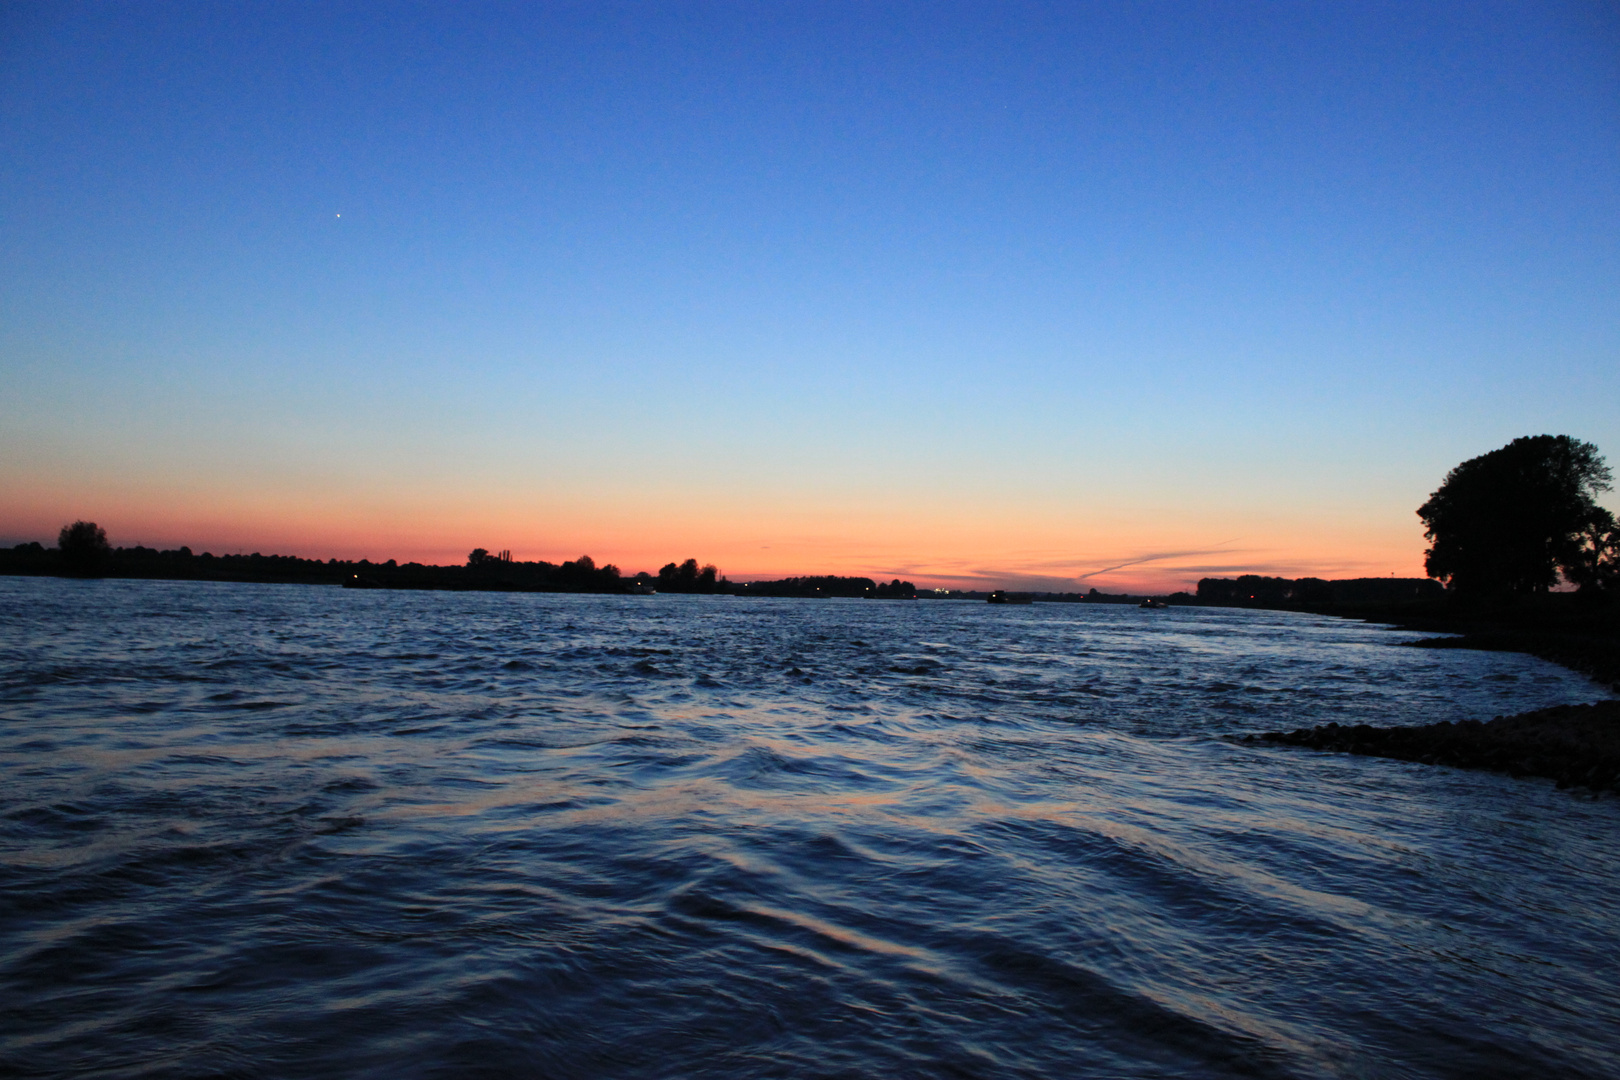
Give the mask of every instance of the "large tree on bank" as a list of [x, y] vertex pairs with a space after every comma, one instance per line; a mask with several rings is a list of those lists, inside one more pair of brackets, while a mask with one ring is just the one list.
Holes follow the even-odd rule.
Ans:
[[1606, 575], [1591, 540], [1613, 532], [1615, 519], [1595, 501], [1598, 494], [1611, 489], [1612, 474], [1595, 446], [1566, 436], [1539, 435], [1518, 438], [1506, 446], [1455, 466], [1418, 512], [1432, 545], [1426, 553], [1426, 571], [1462, 595], [1545, 591], [1558, 582], [1561, 571], [1572, 582], [1597, 585]]

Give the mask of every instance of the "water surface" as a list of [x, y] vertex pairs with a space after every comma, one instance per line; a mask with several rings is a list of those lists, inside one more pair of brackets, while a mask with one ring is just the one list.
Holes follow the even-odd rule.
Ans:
[[1620, 802], [1555, 790], [1549, 783], [1224, 741], [1232, 733], [1316, 724], [1478, 718], [1604, 695], [1584, 679], [1524, 655], [1399, 648], [1414, 635], [1289, 613], [1055, 605], [365, 592], [312, 587], [0, 579], [0, 1072], [24, 1076], [496, 1077], [1011, 1076], [1473, 1077], [1620, 1076]]

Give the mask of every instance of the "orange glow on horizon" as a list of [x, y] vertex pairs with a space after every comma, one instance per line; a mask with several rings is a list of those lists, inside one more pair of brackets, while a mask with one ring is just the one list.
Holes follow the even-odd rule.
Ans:
[[518, 511], [467, 496], [442, 495], [427, 506], [417, 499], [279, 496], [264, 493], [159, 492], [126, 489], [84, 492], [70, 501], [53, 492], [11, 492], [0, 536], [51, 543], [62, 524], [81, 518], [100, 522], [115, 546], [188, 547], [199, 552], [285, 554], [309, 558], [461, 564], [472, 548], [511, 549], [515, 559], [558, 562], [587, 554], [628, 574], [693, 557], [738, 582], [815, 573], [905, 579], [924, 587], [1163, 593], [1195, 588], [1197, 579], [1254, 573], [1287, 577], [1422, 577], [1423, 539], [1416, 519], [1368, 526], [1369, 516], [1350, 509], [1306, 523], [1279, 515], [1219, 511], [1167, 513], [1151, 508], [1117, 508], [1108, 512], [1038, 505], [914, 501], [904, 505], [848, 499], [841, 505], [786, 499], [710, 500], [704, 505], [673, 496], [557, 501], [542, 511]]

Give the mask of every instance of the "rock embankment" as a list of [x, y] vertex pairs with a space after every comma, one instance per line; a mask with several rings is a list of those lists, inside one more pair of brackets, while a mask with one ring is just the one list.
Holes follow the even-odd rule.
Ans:
[[1241, 741], [1296, 746], [1466, 768], [1483, 769], [1519, 776], [1547, 777], [1556, 781], [1559, 787], [1579, 786], [1598, 791], [1620, 792], [1620, 700], [1585, 705], [1562, 706], [1480, 722], [1440, 723], [1418, 727], [1389, 728], [1366, 725], [1343, 726], [1334, 723], [1318, 727], [1244, 736]]

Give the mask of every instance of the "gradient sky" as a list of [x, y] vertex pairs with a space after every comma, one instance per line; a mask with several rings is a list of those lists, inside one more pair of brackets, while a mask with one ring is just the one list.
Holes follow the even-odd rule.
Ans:
[[1453, 465], [1527, 434], [1574, 434], [1620, 460], [1620, 13], [1605, 3], [1072, 3], [294, 4], [53, 3], [0, 5], [0, 540], [47, 540], [76, 517], [100, 521], [114, 543], [459, 563], [474, 545], [555, 561], [585, 552], [633, 572], [692, 554], [736, 579], [820, 572], [905, 576], [921, 584], [1172, 590], [1211, 574], [1420, 575], [1424, 539], [1414, 511]]

